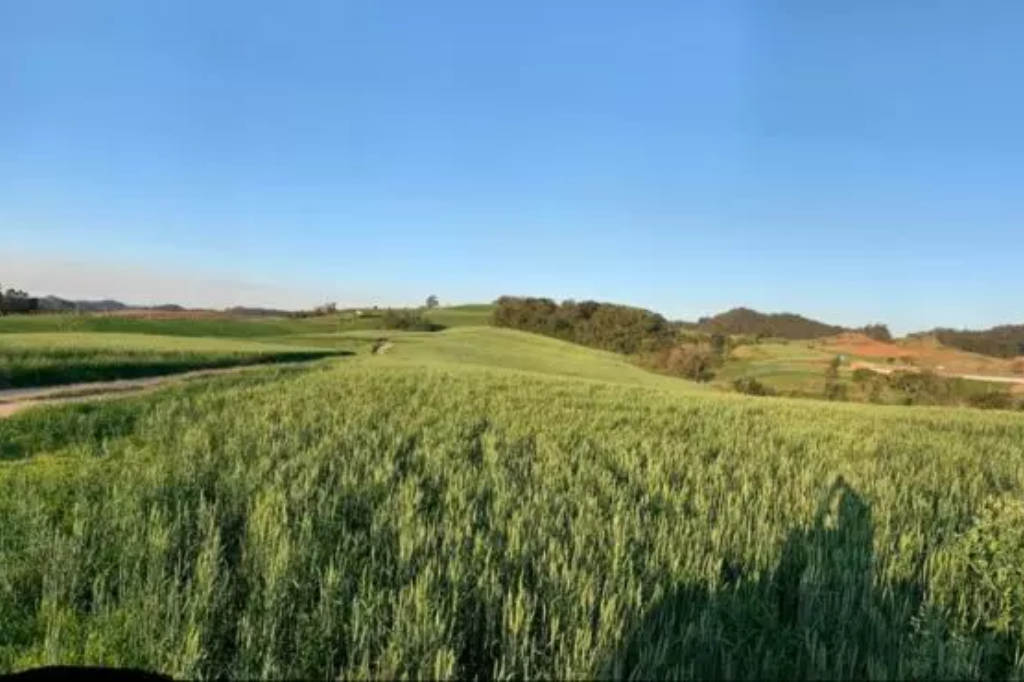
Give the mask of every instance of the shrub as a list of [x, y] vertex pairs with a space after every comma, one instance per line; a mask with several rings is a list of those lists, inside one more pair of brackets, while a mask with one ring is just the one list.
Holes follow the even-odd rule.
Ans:
[[887, 326], [883, 324], [873, 324], [862, 328], [861, 332], [871, 339], [882, 342], [892, 342], [892, 336]]
[[706, 382], [715, 378], [714, 369], [719, 366], [721, 362], [720, 358], [709, 351], [696, 346], [679, 346], [646, 355], [641, 363], [648, 368], [659, 372], [700, 382]]
[[775, 391], [770, 387], [766, 385], [754, 378], [745, 377], [737, 379], [733, 382], [733, 387], [736, 391], [747, 395], [760, 396], [770, 396], [775, 395]]
[[438, 331], [444, 328], [443, 326], [430, 322], [418, 313], [410, 311], [387, 310], [381, 318], [381, 328], [390, 330], [411, 331]]
[[566, 301], [560, 304], [548, 298], [522, 298], [506, 296], [497, 299], [493, 316], [494, 325], [550, 336], [583, 345], [623, 354], [632, 354], [652, 352], [671, 347], [678, 328], [660, 315], [647, 310], [614, 304], [589, 301]]
[[998, 409], [1005, 410], [1014, 409], [1014, 402], [1012, 396], [1006, 392], [994, 391], [978, 395], [972, 396], [967, 400], [970, 406], [982, 409]]
[[853, 371], [852, 378], [854, 382], [860, 384], [872, 381], [876, 375], [876, 373], [869, 369], [865, 368], [858, 368]]

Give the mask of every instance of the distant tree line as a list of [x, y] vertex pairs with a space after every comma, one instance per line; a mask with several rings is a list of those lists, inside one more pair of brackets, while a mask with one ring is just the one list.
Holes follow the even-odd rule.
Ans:
[[887, 326], [883, 324], [871, 324], [857, 330], [874, 340], [887, 343], [891, 342], [893, 338], [891, 333]]
[[733, 309], [715, 316], [702, 318], [698, 322], [698, 327], [705, 331], [736, 335], [746, 335], [797, 340], [802, 339], [813, 339], [836, 335], [848, 330], [842, 327], [830, 325], [791, 313], [775, 313], [767, 314], [743, 307]]
[[891, 342], [893, 337], [885, 324], [871, 324], [861, 328], [850, 328], [828, 324], [793, 313], [763, 313], [747, 308], [739, 307], [712, 317], [700, 318], [695, 328], [707, 332], [716, 332], [736, 336], [747, 336], [757, 338], [770, 338], [794, 340], [807, 340], [828, 337], [847, 332], [860, 332], [873, 339], [884, 342]]
[[934, 330], [931, 334], [942, 344], [970, 352], [1003, 358], [1012, 358], [1018, 356], [1024, 356], [1024, 325], [1003, 325], [980, 331], [958, 330], [942, 328]]
[[425, 318], [419, 311], [409, 310], [399, 310], [389, 309], [380, 318], [380, 329], [403, 331], [440, 331], [444, 329], [443, 325], [434, 323]]
[[13, 288], [4, 289], [0, 284], [0, 315], [33, 313], [39, 311], [39, 300], [36, 298], [31, 298], [28, 293], [22, 290]]
[[570, 300], [559, 303], [547, 298], [503, 296], [496, 301], [492, 321], [495, 326], [516, 329], [548, 336], [590, 347], [629, 355], [653, 352], [671, 347], [675, 342], [677, 327], [659, 314], [635, 307], [592, 301], [577, 302]]

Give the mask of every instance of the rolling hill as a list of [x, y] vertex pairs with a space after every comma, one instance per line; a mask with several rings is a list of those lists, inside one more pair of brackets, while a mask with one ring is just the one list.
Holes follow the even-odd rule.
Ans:
[[[435, 333], [394, 333], [388, 353], [349, 356], [300, 371], [257, 370], [106, 402], [28, 409], [0, 423], [0, 674], [50, 663], [132, 666], [184, 678], [511, 678], [1004, 679], [1024, 676], [1024, 534], [1024, 424], [1018, 415], [938, 408], [908, 409], [727, 395], [643, 372], [621, 356], [511, 330], [468, 326]], [[301, 334], [330, 341], [375, 339], [375, 330]]]

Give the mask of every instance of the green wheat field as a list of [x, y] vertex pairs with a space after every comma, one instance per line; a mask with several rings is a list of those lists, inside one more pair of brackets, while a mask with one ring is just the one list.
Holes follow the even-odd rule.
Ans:
[[[391, 333], [392, 349], [374, 356], [366, 343], [376, 333], [266, 324], [257, 335], [280, 347], [352, 351], [299, 367], [270, 368], [167, 388], [140, 397], [31, 409], [0, 422], [0, 673], [57, 663], [139, 667], [185, 678], [533, 678], [1024, 679], [1024, 419], [1019, 414], [938, 408], [882, 407], [728, 395], [640, 370], [624, 358], [518, 332], [469, 326], [436, 333]], [[24, 348], [30, 340], [11, 333], [0, 347]], [[201, 352], [240, 352], [235, 340]]]

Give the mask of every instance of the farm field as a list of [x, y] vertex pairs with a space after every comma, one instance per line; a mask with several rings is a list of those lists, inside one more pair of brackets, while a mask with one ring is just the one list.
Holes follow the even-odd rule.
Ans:
[[[852, 382], [853, 370], [864, 367], [883, 374], [895, 370], [914, 372], [926, 370], [948, 378], [966, 377], [960, 384], [964, 396], [981, 395], [1002, 390], [1010, 383], [1021, 380], [1021, 375], [1014, 374], [1012, 361], [982, 356], [936, 345], [928, 345], [918, 341], [894, 343], [881, 343], [855, 333], [813, 341], [770, 341], [740, 346], [732, 350], [726, 363], [716, 370], [713, 385], [727, 389], [736, 379], [745, 378], [755, 379], [782, 395], [820, 397], [823, 391], [825, 373], [830, 361], [838, 355], [844, 359], [839, 372], [839, 381], [846, 385], [851, 399], [866, 401], [869, 388]], [[883, 402], [899, 402], [900, 394], [889, 390], [880, 397]]]
[[[232, 316], [227, 314], [186, 312], [180, 313], [142, 311], [129, 314], [56, 314], [21, 316], [0, 316], [0, 335], [7, 333], [57, 333], [76, 332], [145, 334], [213, 338], [261, 338], [379, 329], [382, 311], [369, 311], [358, 317], [353, 314], [302, 318]], [[483, 304], [439, 308], [422, 312], [428, 321], [447, 327], [487, 325], [493, 306]]]
[[46, 386], [142, 377], [181, 372], [197, 369], [218, 368], [242, 365], [306, 360], [351, 353], [356, 343], [334, 343], [329, 349], [322, 345], [277, 345], [244, 340], [109, 333], [69, 333], [0, 334], [0, 390], [33, 386]]
[[[620, 357], [518, 332], [467, 327], [438, 333], [391, 334], [393, 349], [300, 368], [269, 368], [162, 390], [143, 397], [27, 410], [0, 425], [0, 673], [51, 663], [137, 666], [187, 678], [483, 677], [878, 678], [1024, 678], [1024, 421], [1019, 414], [936, 408], [896, 408], [728, 395], [641, 371]], [[373, 339], [373, 331], [317, 336], [339, 346]]]

